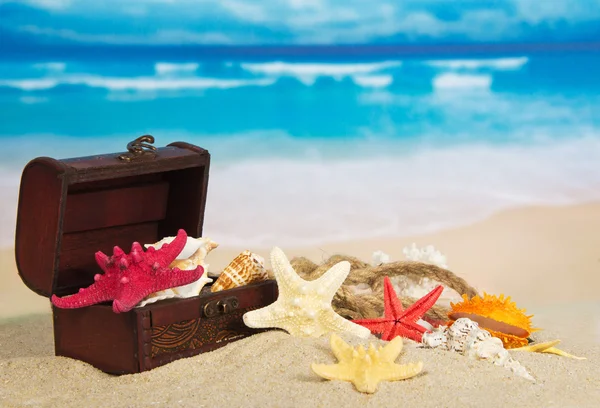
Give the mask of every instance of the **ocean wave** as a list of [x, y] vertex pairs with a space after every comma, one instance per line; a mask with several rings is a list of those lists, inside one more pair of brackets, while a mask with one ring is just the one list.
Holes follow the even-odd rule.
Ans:
[[58, 79], [48, 78], [32, 78], [30, 79], [1, 80], [0, 81], [0, 86], [15, 88], [25, 91], [32, 91], [48, 89], [56, 87], [60, 82]]
[[390, 85], [393, 81], [393, 77], [390, 75], [368, 75], [360, 76], [362, 75], [357, 75], [352, 77], [354, 82], [358, 85], [362, 87], [369, 88], [384, 88]]
[[278, 62], [260, 63], [242, 63], [240, 67], [254, 74], [259, 74], [275, 76], [288, 76], [303, 77], [330, 76], [339, 79], [348, 76], [360, 74], [371, 74], [389, 68], [398, 67], [402, 65], [402, 61], [388, 61], [368, 63], [292, 63], [277, 61]]
[[519, 70], [529, 62], [529, 57], [518, 57], [516, 58], [502, 58], [480, 59], [461, 59], [439, 60], [431, 60], [423, 62], [427, 65], [438, 68], [443, 68], [456, 70], [457, 69], [464, 69], [475, 70], [483, 68], [490, 68], [496, 70]]
[[315, 84], [320, 77], [330, 77], [337, 81], [341, 81], [345, 78], [351, 78], [356, 85], [368, 88], [374, 88], [385, 87], [389, 85], [393, 82], [393, 76], [388, 74], [379, 74], [379, 72], [391, 68], [396, 68], [402, 66], [402, 61], [387, 61], [368, 63], [292, 63], [277, 61], [278, 62], [260, 63], [245, 63], [239, 64], [243, 69], [253, 74], [258, 74], [266, 76], [279, 78], [287, 76], [295, 78], [303, 84], [307, 86], [311, 86]]
[[[210, 149], [215, 165], [211, 168], [210, 189], [206, 210], [205, 235], [230, 246], [282, 246], [315, 245], [333, 241], [414, 235], [470, 223], [504, 209], [535, 205], [565, 205], [600, 200], [600, 167], [596, 165], [600, 152], [600, 135], [592, 135], [575, 139], [540, 143], [524, 146], [516, 144], [501, 146], [467, 144], [449, 147], [423, 146], [409, 150], [391, 148], [390, 142], [382, 143], [379, 151], [386, 154], [377, 158], [367, 155], [361, 145], [352, 144], [353, 150], [362, 152], [360, 159], [331, 160], [327, 157], [288, 159], [277, 157], [219, 163], [223, 149]], [[4, 214], [0, 230], [0, 244], [12, 243], [19, 170], [2, 168], [0, 214]], [[290, 139], [296, 148], [318, 149], [311, 140], [302, 143]], [[260, 197], [268, 199], [269, 205], [248, 205]], [[88, 146], [96, 146], [93, 140], [87, 140]], [[268, 137], [262, 135], [264, 143], [269, 143]]]
[[[141, 92], [154, 91], [178, 91], [180, 96], [184, 96], [183, 91], [214, 88], [221, 89], [226, 89], [250, 86], [257, 86], [264, 87], [276, 84], [281, 78], [274, 77], [245, 79], [210, 78], [189, 76], [176, 76], [166, 73], [161, 76], [124, 78], [125, 77], [109, 77], [89, 75], [74, 75], [58, 77], [50, 77], [19, 79], [10, 79], [0, 80], [0, 87], [6, 87], [28, 92], [49, 90], [61, 86], [86, 86], [92, 88], [101, 88], [113, 91], [137, 91]], [[358, 86], [365, 88], [380, 88], [389, 86], [393, 81], [393, 75], [351, 75], [352, 82]], [[314, 86], [319, 77], [307, 75], [299, 75], [293, 78], [306, 86]], [[335, 81], [340, 81], [344, 78], [334, 78]]]
[[48, 62], [44, 63], [36, 63], [31, 66], [35, 69], [46, 71], [50, 73], [57, 73], [64, 72], [67, 66], [68, 65], [64, 62]]
[[[211, 195], [208, 202], [205, 230], [212, 238], [230, 245], [290, 246], [301, 245], [315, 245], [333, 241], [419, 234], [472, 222], [507, 208], [534, 205], [565, 205], [600, 199], [600, 169], [596, 164], [600, 151], [600, 139], [596, 137], [565, 142], [524, 147], [458, 146], [446, 149], [426, 148], [404, 156], [348, 161], [311, 160], [305, 161], [264, 160], [235, 164], [214, 170], [211, 175]], [[256, 207], [230, 197], [255, 197], [258, 193], [274, 205]], [[287, 203], [280, 207], [274, 203]]]
[[492, 77], [489, 75], [474, 75], [450, 73], [438, 74], [433, 78], [432, 83], [434, 89], [438, 90], [451, 89], [455, 90], [460, 89], [490, 89], [492, 82]]
[[158, 62], [154, 64], [155, 73], [160, 76], [178, 75], [185, 74], [193, 74], [197, 71], [200, 66], [200, 63], [174, 63], [162, 62]]
[[15, 88], [25, 91], [47, 90], [62, 85], [83, 85], [95, 88], [104, 88], [113, 91], [123, 91], [127, 90], [144, 91], [195, 89], [206, 89], [213, 88], [226, 89], [249, 86], [270, 86], [276, 81], [270, 78], [256, 79], [223, 79], [198, 77], [184, 78], [142, 77], [127, 78], [84, 75], [73, 75], [59, 78], [38, 78], [7, 80], [0, 80], [0, 86]]
[[26, 104], [30, 104], [45, 103], [49, 101], [49, 98], [45, 97], [41, 97], [33, 96], [25, 95], [27, 96], [21, 96], [19, 99], [20, 102]]

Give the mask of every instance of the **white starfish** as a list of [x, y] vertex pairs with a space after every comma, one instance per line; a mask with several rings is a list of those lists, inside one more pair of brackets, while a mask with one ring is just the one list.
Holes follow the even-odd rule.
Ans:
[[346, 278], [350, 271], [350, 263], [346, 261], [340, 262], [333, 266], [317, 280], [307, 281], [298, 276], [282, 250], [276, 247], [271, 251], [271, 262], [279, 293], [278, 298], [274, 303], [266, 307], [245, 313], [242, 320], [248, 327], [257, 328], [281, 328], [293, 336], [310, 337], [319, 337], [330, 332], [349, 333], [362, 338], [367, 338], [370, 334], [369, 329], [354, 323], [337, 314], [332, 308], [331, 303], [335, 294]]

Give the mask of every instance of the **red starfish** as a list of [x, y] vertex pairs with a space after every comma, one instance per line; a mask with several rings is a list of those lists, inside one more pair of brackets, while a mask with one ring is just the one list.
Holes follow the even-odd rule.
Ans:
[[395, 292], [390, 279], [386, 276], [384, 279], [384, 306], [385, 314], [383, 318], [353, 320], [353, 322], [368, 328], [374, 333], [382, 333], [381, 340], [389, 341], [398, 336], [408, 338], [421, 343], [423, 333], [427, 332], [427, 329], [416, 323], [435, 303], [443, 291], [443, 286], [439, 285], [433, 290], [413, 304], [408, 309], [404, 310]]
[[205, 270], [200, 266], [193, 270], [182, 271], [177, 268], [171, 269], [169, 266], [183, 250], [187, 242], [187, 233], [181, 228], [175, 239], [169, 244], [163, 244], [159, 251], [151, 247], [145, 252], [139, 242], [133, 242], [130, 254], [125, 254], [123, 250], [117, 246], [114, 247], [113, 256], [109, 257], [100, 251], [95, 254], [96, 262], [105, 273], [94, 275], [95, 283], [87, 288], [80, 289], [79, 293], [61, 298], [53, 295], [51, 300], [54, 305], [60, 308], [78, 308], [113, 300], [113, 309], [115, 313], [126, 312], [130, 310], [143, 299], [150, 294], [158, 291], [188, 284], [198, 280]]
[[423, 316], [421, 319], [430, 324], [435, 328], [437, 328], [441, 326], [448, 326], [450, 322], [449, 319], [437, 319], [426, 316]]

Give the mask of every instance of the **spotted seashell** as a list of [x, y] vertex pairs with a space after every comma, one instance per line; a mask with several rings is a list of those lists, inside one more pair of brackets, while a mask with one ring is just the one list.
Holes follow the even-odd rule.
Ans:
[[442, 326], [442, 327], [433, 330], [429, 332], [424, 333], [422, 339], [422, 344], [429, 348], [436, 348], [438, 347], [446, 349], [447, 347], [448, 340], [446, 332], [446, 327]]
[[466, 356], [471, 359], [481, 360], [485, 360], [495, 365], [501, 366], [511, 371], [515, 374], [529, 380], [535, 381], [527, 369], [511, 357], [510, 353], [504, 347], [502, 340], [493, 336], [486, 330], [481, 329], [478, 323], [467, 318], [459, 318], [449, 327], [440, 327], [431, 332], [424, 333], [422, 341], [423, 346], [429, 348], [438, 348], [458, 352]]
[[250, 284], [251, 283], [267, 280], [268, 278], [264, 263], [264, 258], [246, 249], [236, 257], [231, 262], [222, 272], [211, 288], [211, 292], [215, 292], [229, 289]]
[[448, 338], [447, 342], [447, 346], [448, 350], [457, 352], [462, 353], [465, 351], [465, 346], [472, 332], [475, 331], [479, 332], [479, 327], [478, 323], [465, 318], [466, 319], [460, 319], [458, 320], [448, 328], [447, 336]]

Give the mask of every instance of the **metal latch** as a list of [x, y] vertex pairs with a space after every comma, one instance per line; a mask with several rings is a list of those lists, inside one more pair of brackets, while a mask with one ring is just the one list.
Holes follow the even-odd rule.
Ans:
[[141, 136], [127, 144], [128, 153], [125, 153], [118, 156], [120, 160], [128, 162], [141, 159], [155, 159], [157, 148], [151, 144], [155, 142], [154, 136], [150, 135], [145, 135]]
[[230, 313], [239, 307], [239, 302], [237, 297], [229, 297], [209, 302], [204, 306], [203, 311], [205, 317], [209, 318], [213, 317], [217, 315], [222, 315]]

